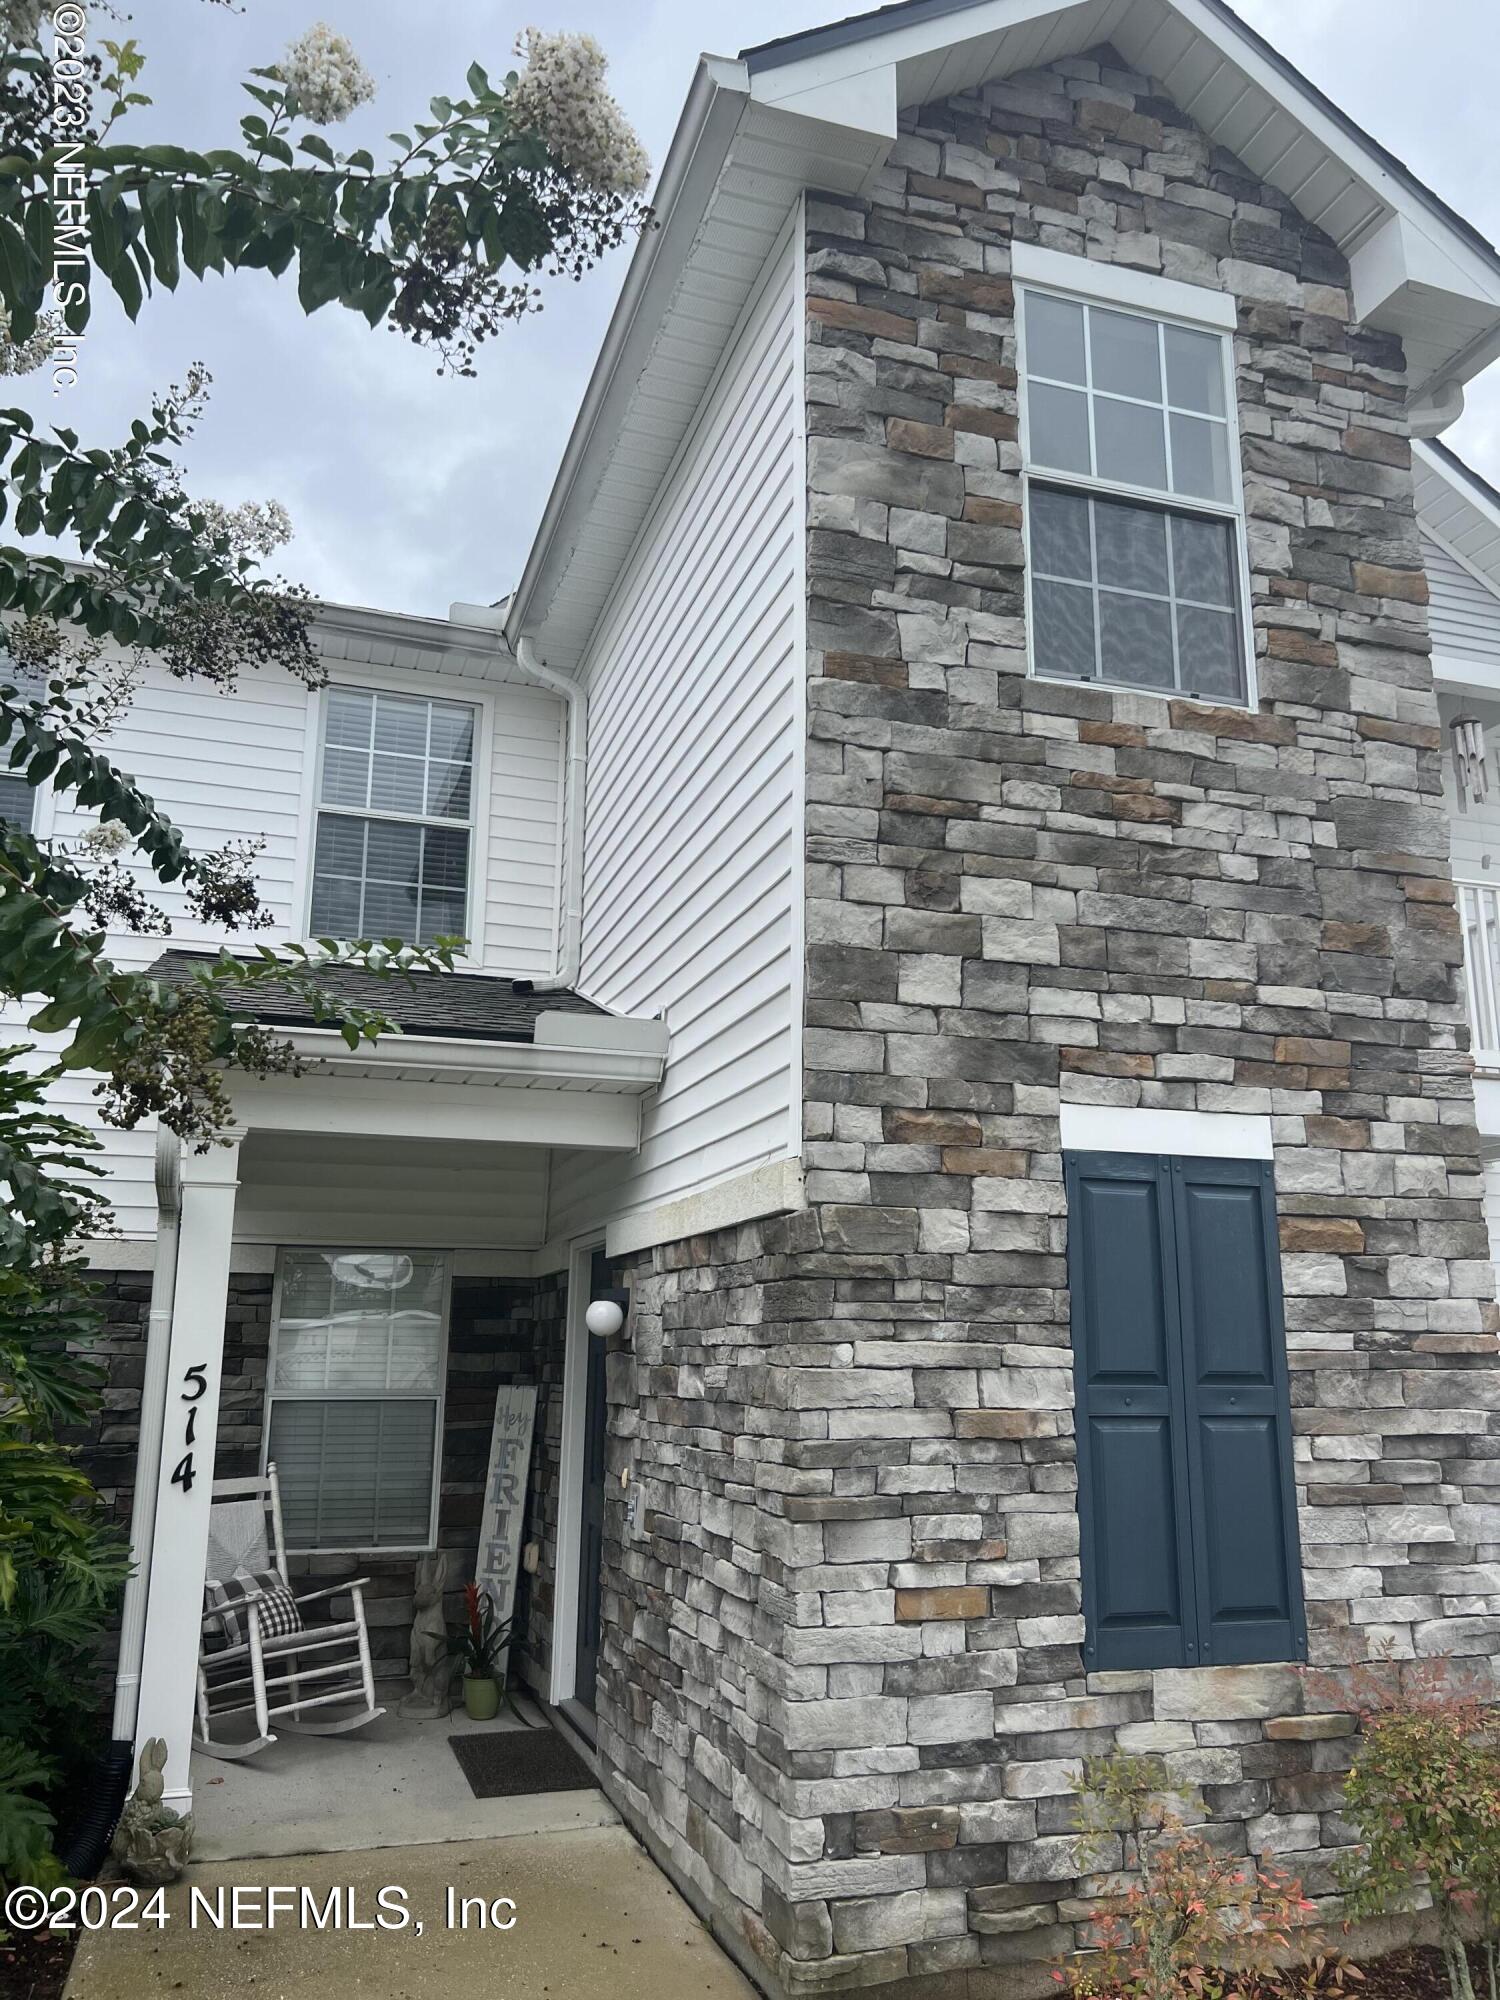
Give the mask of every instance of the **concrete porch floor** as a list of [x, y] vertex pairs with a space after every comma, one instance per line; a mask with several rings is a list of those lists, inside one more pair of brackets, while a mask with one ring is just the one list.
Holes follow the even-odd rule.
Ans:
[[[603, 1827], [618, 1824], [618, 1817], [599, 1789], [476, 1799], [447, 1741], [448, 1736], [526, 1727], [510, 1710], [494, 1722], [473, 1723], [459, 1706], [447, 1720], [414, 1723], [395, 1713], [404, 1686], [377, 1692], [388, 1712], [364, 1729], [347, 1735], [322, 1737], [282, 1733], [270, 1748], [239, 1763], [194, 1754], [192, 1761], [195, 1822], [194, 1859], [206, 1863], [269, 1856], [311, 1855]], [[543, 1709], [523, 1695], [524, 1714], [539, 1728], [549, 1728]]]
[[[151, 2000], [180, 1991], [191, 2000], [229, 2000], [251, 1988], [267, 2000], [353, 2000], [568, 2000], [757, 2000], [754, 1990], [699, 1924], [682, 1899], [622, 1825], [566, 1832], [322, 1856], [197, 1865], [166, 1896], [171, 1919], [163, 1929], [87, 1933], [81, 1942], [64, 2000]], [[189, 1919], [189, 1886], [211, 1897], [221, 1885], [308, 1885], [319, 1896], [342, 1884], [364, 1922], [373, 1920], [379, 1888], [399, 1884], [415, 1921], [402, 1931], [303, 1928], [283, 1914], [273, 1929], [216, 1930]], [[517, 1907], [514, 1930], [448, 1928], [444, 1918], [448, 1887], [459, 1897], [510, 1897]]]

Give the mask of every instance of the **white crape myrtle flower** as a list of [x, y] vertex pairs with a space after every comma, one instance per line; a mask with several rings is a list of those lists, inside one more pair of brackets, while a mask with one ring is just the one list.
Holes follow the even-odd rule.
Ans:
[[296, 100], [296, 110], [315, 124], [340, 123], [358, 107], [376, 97], [376, 81], [360, 61], [348, 39], [320, 21], [289, 45], [276, 71]]
[[31, 337], [19, 346], [11, 341], [9, 313], [4, 306], [0, 304], [0, 375], [19, 376], [32, 373], [44, 365], [54, 349], [62, 330], [60, 319], [52, 314], [41, 314]]
[[268, 556], [291, 539], [293, 526], [289, 513], [279, 501], [247, 501], [232, 509], [214, 500], [192, 502], [193, 510], [204, 518], [206, 532], [210, 537], [227, 536], [234, 553], [263, 557]]
[[649, 159], [617, 102], [602, 86], [608, 61], [598, 42], [590, 35], [549, 34], [531, 26], [518, 37], [515, 53], [527, 63], [508, 99], [514, 128], [540, 138], [554, 158], [588, 187], [618, 195], [640, 194], [649, 178]]
[[83, 834], [78, 845], [93, 859], [107, 859], [122, 853], [133, 844], [132, 837], [126, 827], [117, 820], [97, 823]]
[[0, 0], [0, 36], [17, 46], [38, 46], [40, 39], [43, 7], [42, 0]]

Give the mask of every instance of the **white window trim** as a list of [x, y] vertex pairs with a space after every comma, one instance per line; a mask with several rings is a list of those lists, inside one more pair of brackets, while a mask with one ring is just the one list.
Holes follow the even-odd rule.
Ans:
[[[466, 705], [476, 712], [469, 829], [472, 842], [465, 917], [468, 950], [457, 962], [477, 971], [485, 962], [490, 832], [490, 795], [493, 753], [494, 697], [490, 690], [462, 685], [453, 687], [371, 667], [331, 665], [327, 683], [309, 693], [304, 749], [304, 772], [294, 888], [295, 937], [308, 944], [314, 937], [311, 921], [318, 812], [344, 809], [320, 806], [324, 694], [333, 690], [397, 695]], [[358, 816], [376, 819], [393, 816], [351, 810]], [[441, 820], [423, 823], [409, 818], [402, 823], [443, 824]]]
[[[434, 1461], [430, 1495], [428, 1539], [415, 1544], [354, 1544], [308, 1549], [288, 1545], [288, 1555], [351, 1555], [381, 1557], [433, 1553], [438, 1545], [441, 1487], [445, 1437], [446, 1389], [455, 1255], [451, 1250], [424, 1248], [412, 1253], [440, 1257], [444, 1266], [435, 1405]], [[277, 1396], [274, 1386], [287, 1249], [277, 1249], [273, 1283], [270, 1336], [262, 1417], [260, 1469], [263, 1476], [270, 1461], [271, 1415]], [[282, 1395], [283, 1401], [367, 1401], [428, 1400], [398, 1393], [341, 1395], [309, 1393]], [[371, 1245], [308, 1244], [291, 1245], [288, 1249], [304, 1254], [311, 1250], [330, 1256], [370, 1254]], [[388, 1248], [382, 1245], [376, 1254], [388, 1254]]]
[[1084, 303], [1116, 304], [1158, 317], [1175, 319], [1200, 327], [1233, 333], [1237, 326], [1237, 305], [1233, 294], [1125, 267], [1018, 242], [1012, 249], [1012, 278], [1045, 290], [1065, 293]]
[[[1251, 712], [1258, 710], [1258, 689], [1233, 333], [1236, 309], [1230, 295], [1020, 244], [1013, 251], [1018, 397], [1025, 559], [1025, 612], [1028, 677], [1052, 685], [1091, 687], [1163, 701], [1179, 700]], [[1153, 688], [1100, 678], [1085, 680], [1043, 671], [1037, 664], [1034, 638], [1031, 487], [1033, 482], [1082, 495], [1143, 502], [1164, 510], [1221, 519], [1231, 523], [1245, 685], [1244, 697], [1211, 699], [1176, 688]], [[1229, 501], [1217, 501], [1031, 464], [1025, 298], [1027, 290], [1067, 297], [1071, 302], [1128, 311], [1157, 323], [1179, 323], [1194, 331], [1211, 330], [1220, 340], [1224, 374], [1226, 440], [1231, 490]], [[1062, 281], [1040, 274], [1066, 266]], [[1092, 391], [1088, 397], [1090, 436], [1094, 425]]]
[[1080, 1151], [1269, 1161], [1273, 1159], [1273, 1122], [1268, 1115], [1177, 1111], [1064, 1103], [1060, 1106], [1061, 1147], [1064, 1152]]

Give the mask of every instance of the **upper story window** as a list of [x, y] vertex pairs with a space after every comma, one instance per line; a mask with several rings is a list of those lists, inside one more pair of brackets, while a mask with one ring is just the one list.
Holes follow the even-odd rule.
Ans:
[[[27, 779], [6, 769], [0, 763], [0, 819], [23, 832], [31, 832], [35, 829], [38, 788], [30, 784]], [[0, 654], [0, 684], [11, 686], [22, 696], [36, 698], [46, 693], [46, 676], [39, 671], [23, 669], [11, 658]]]
[[333, 686], [323, 696], [310, 926], [313, 935], [345, 939], [398, 937], [407, 943], [427, 945], [440, 936], [467, 936], [470, 882], [473, 863], [475, 709], [462, 703]]
[[32, 829], [35, 801], [35, 789], [25, 779], [6, 772], [0, 772], [0, 820], [9, 823], [24, 833]]
[[1040, 677], [1127, 687], [1233, 703], [1248, 700], [1242, 542], [1230, 337], [1142, 311], [1077, 299], [1027, 285], [1020, 292], [1031, 668]]

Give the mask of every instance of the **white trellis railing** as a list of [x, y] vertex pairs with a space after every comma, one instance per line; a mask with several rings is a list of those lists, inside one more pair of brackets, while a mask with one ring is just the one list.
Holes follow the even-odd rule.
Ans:
[[1464, 940], [1466, 993], [1472, 1033], [1472, 1051], [1477, 1066], [1500, 1069], [1500, 885], [1459, 880], [1457, 885]]

